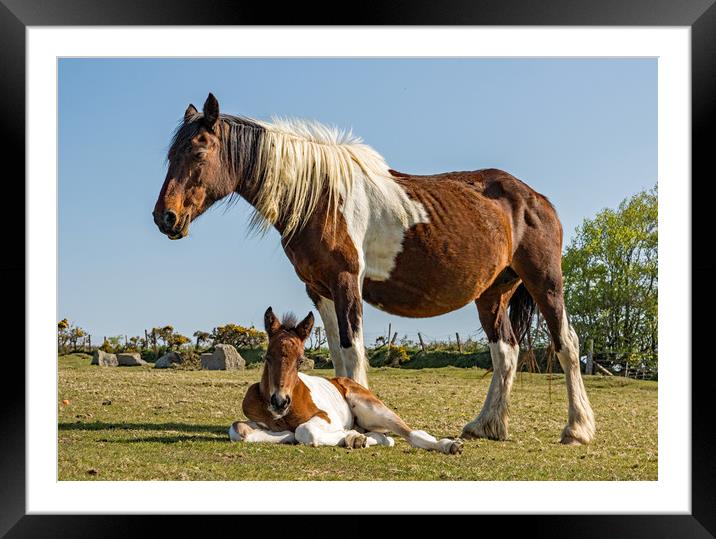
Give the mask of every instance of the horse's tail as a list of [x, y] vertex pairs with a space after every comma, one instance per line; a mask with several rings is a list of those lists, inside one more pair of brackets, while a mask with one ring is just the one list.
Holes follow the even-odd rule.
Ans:
[[529, 330], [535, 311], [535, 304], [534, 300], [523, 283], [521, 283], [513, 294], [509, 302], [509, 317], [513, 332], [517, 339], [518, 344], [521, 344], [527, 334], [529, 334]]

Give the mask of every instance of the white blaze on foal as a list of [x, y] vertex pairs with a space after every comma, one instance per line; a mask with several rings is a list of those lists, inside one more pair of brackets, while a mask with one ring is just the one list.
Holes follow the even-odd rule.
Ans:
[[275, 443], [297, 443], [314, 446], [326, 445], [360, 448], [378, 445], [393, 446], [395, 441], [385, 433], [392, 432], [404, 438], [414, 447], [450, 454], [461, 453], [462, 441], [450, 439], [437, 439], [426, 432], [412, 429], [369, 390], [351, 379], [343, 377], [329, 379], [298, 373], [298, 363], [303, 353], [304, 343], [314, 325], [312, 312], [298, 325], [293, 318], [285, 318], [280, 324], [270, 308], [265, 313], [265, 324], [269, 342], [261, 381], [249, 388], [243, 402], [243, 411], [249, 420], [234, 422], [228, 431], [231, 441]]

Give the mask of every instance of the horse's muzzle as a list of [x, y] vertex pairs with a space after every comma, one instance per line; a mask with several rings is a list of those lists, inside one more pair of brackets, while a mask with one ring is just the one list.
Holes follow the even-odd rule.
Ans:
[[291, 399], [288, 395], [284, 397], [276, 393], [271, 395], [270, 402], [273, 409], [278, 413], [285, 412], [290, 404]]
[[152, 211], [153, 220], [161, 232], [173, 240], [180, 239], [186, 236], [188, 231], [189, 217], [188, 213], [181, 219], [177, 217], [176, 213], [170, 210], [166, 210], [163, 212]]

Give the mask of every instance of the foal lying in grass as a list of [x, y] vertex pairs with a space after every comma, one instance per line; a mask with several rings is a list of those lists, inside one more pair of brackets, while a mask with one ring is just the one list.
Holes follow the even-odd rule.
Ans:
[[261, 382], [250, 386], [243, 401], [243, 412], [250, 421], [234, 422], [228, 431], [231, 441], [281, 443], [298, 443], [315, 446], [323, 445], [362, 448], [376, 445], [393, 446], [395, 441], [384, 433], [392, 432], [404, 438], [414, 447], [454, 454], [462, 452], [461, 440], [445, 439], [438, 440], [426, 432], [412, 429], [369, 390], [349, 378], [340, 377], [329, 379], [298, 373], [298, 365], [303, 353], [305, 340], [310, 334], [314, 321], [312, 312], [297, 325], [293, 317], [286, 317], [279, 323], [270, 306], [265, 313], [264, 321], [269, 340]]

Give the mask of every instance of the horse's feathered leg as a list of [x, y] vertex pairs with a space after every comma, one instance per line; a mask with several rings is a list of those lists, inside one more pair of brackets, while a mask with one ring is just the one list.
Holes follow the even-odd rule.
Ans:
[[549, 245], [543, 244], [537, 249], [518, 250], [514, 260], [514, 267], [522, 279], [527, 289], [534, 299], [547, 324], [561, 367], [564, 372], [568, 398], [568, 422], [561, 435], [561, 442], [565, 444], [587, 444], [593, 439], [595, 432], [595, 422], [593, 413], [582, 379], [580, 368], [578, 336], [569, 322], [564, 304], [560, 249], [556, 243], [551, 249], [551, 263], [545, 267], [544, 261], [547, 257]]
[[496, 283], [483, 293], [476, 303], [481, 323], [488, 339], [493, 369], [492, 378], [482, 410], [478, 416], [464, 427], [461, 436], [465, 438], [487, 438], [497, 440], [506, 440], [508, 433], [509, 409], [509, 397], [517, 366], [519, 346], [507, 314], [507, 308], [510, 298], [521, 281], [512, 272], [512, 277]]

